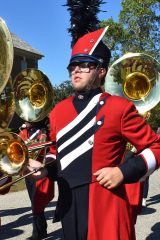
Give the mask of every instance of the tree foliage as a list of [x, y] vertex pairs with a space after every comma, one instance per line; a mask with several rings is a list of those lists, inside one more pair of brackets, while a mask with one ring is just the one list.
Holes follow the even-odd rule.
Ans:
[[110, 48], [112, 55], [112, 61], [113, 61], [120, 57], [123, 53], [121, 49], [122, 49], [123, 37], [124, 32], [123, 25], [118, 22], [116, 22], [112, 19], [114, 18], [110, 18], [106, 20], [105, 20], [100, 23], [100, 27], [104, 27], [109, 26], [109, 27], [105, 36], [104, 39], [105, 44]]
[[159, 44], [160, 34], [159, 30], [160, 24], [160, 18], [158, 8], [160, 11], [160, 2], [155, 0], [144, 0], [146, 1], [138, 0], [123, 0], [122, 3], [122, 11], [120, 12], [119, 19], [119, 23], [123, 25], [125, 33], [124, 34], [124, 41], [122, 46], [123, 50], [123, 52], [125, 51], [140, 52], [144, 52], [154, 57], [158, 60], [159, 56]]
[[157, 130], [159, 126], [160, 128], [160, 105], [159, 103], [150, 111], [151, 113], [151, 115], [148, 121], [148, 122], [152, 128], [156, 133]]
[[108, 42], [111, 47], [113, 59], [114, 60], [122, 55], [127, 52], [144, 52], [154, 57], [159, 61], [160, 59], [159, 48], [160, 30], [159, 32], [160, 22], [160, 18], [159, 14], [160, 8], [160, 2], [156, 0], [131, 0], [133, 1], [127, 0], [122, 0], [122, 9], [120, 12], [118, 22], [114, 22], [112, 18], [101, 22], [100, 26], [105, 26], [109, 24], [110, 28], [106, 36], [106, 43]]
[[73, 94], [73, 88], [71, 83], [72, 82], [68, 80], [64, 82], [59, 85], [54, 87], [53, 90], [54, 88], [54, 100], [55, 104], [56, 104], [62, 100]]

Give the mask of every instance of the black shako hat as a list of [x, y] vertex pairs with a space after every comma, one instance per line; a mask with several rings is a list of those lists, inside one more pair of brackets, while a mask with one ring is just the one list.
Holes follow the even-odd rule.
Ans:
[[107, 26], [106, 28], [102, 28], [90, 33], [85, 34], [85, 35], [78, 39], [78, 40], [75, 44], [72, 49], [72, 53], [69, 65], [76, 62], [92, 62], [97, 64], [101, 66], [101, 67], [108, 68], [109, 62], [110, 62], [111, 54], [110, 50], [102, 41], [102, 39], [108, 28]]

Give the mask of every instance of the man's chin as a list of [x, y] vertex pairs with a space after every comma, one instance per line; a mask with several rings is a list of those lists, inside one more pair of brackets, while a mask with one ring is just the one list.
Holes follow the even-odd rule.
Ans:
[[79, 91], [84, 91], [85, 89], [85, 87], [83, 86], [73, 86], [74, 90], [78, 92]]
[[91, 91], [89, 90], [94, 89], [98, 87], [97, 85], [89, 84], [88, 84], [84, 86], [73, 85], [73, 87], [76, 92], [82, 92]]

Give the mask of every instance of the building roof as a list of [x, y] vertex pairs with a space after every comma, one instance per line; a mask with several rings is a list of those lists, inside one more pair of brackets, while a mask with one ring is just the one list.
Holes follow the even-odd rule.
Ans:
[[39, 57], [43, 57], [44, 55], [30, 45], [15, 34], [13, 33], [11, 33], [12, 39], [13, 40], [13, 44], [14, 48], [15, 48], [25, 51], [32, 53], [39, 56]]

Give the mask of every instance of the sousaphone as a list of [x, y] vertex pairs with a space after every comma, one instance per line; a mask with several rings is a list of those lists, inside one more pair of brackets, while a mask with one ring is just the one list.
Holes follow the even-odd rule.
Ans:
[[14, 92], [15, 98], [16, 112], [19, 117], [26, 121], [31, 122], [38, 122], [45, 118], [53, 107], [54, 103], [54, 95], [53, 88], [47, 76], [41, 71], [37, 69], [32, 68], [28, 68], [19, 73], [14, 80], [13, 85]]
[[10, 76], [13, 64], [13, 44], [11, 35], [9, 30], [5, 22], [1, 17], [0, 20], [0, 93], [3, 91], [7, 83]]
[[105, 91], [109, 92], [110, 94], [124, 97], [132, 101], [135, 105], [139, 113], [142, 114], [150, 110], [158, 104], [160, 100], [160, 64], [152, 57], [146, 54], [142, 53], [127, 53], [113, 63], [109, 69], [106, 77], [105, 86]]

